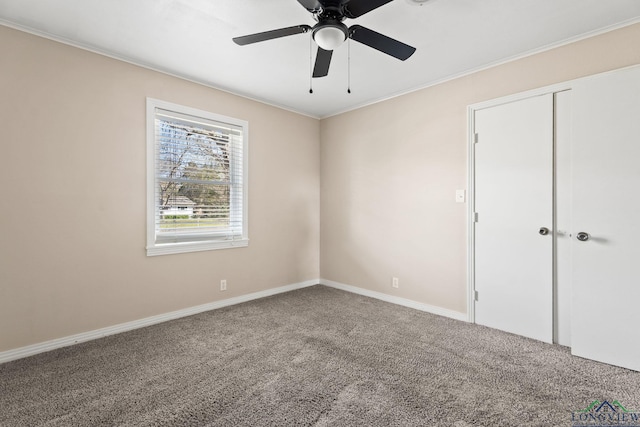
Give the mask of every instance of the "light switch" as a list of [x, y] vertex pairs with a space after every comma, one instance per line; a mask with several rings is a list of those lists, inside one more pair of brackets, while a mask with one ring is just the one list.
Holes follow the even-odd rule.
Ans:
[[465, 190], [463, 189], [458, 189], [460, 190], [456, 190], [456, 195], [455, 197], [456, 203], [465, 203]]

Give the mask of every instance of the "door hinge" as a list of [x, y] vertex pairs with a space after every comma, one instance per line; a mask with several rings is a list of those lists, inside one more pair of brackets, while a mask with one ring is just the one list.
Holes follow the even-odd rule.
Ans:
[[479, 295], [478, 291], [474, 291], [474, 299], [477, 303], [478, 301], [478, 295]]
[[479, 215], [478, 212], [474, 212], [473, 216], [473, 220], [475, 223], [479, 223], [478, 222]]
[[480, 134], [476, 133], [474, 135], [474, 143], [476, 143], [476, 145], [479, 141], [479, 135]]

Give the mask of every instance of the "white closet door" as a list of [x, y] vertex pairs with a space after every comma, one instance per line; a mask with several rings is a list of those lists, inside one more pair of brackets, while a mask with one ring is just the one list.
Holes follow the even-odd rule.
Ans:
[[555, 313], [555, 335], [554, 342], [564, 346], [571, 346], [571, 315], [572, 257], [571, 253], [572, 249], [571, 224], [572, 219], [571, 208], [572, 193], [571, 186], [571, 162], [571, 90], [555, 93], [555, 151], [556, 157], [555, 161], [556, 183], [555, 203], [556, 219], [556, 249], [555, 253], [556, 261], [555, 301], [554, 305]]
[[475, 210], [479, 216], [475, 229], [475, 289], [479, 295], [474, 309], [476, 323], [547, 342], [553, 342], [553, 238], [552, 234], [553, 204], [553, 95], [549, 94], [481, 110], [475, 112], [475, 129], [479, 139], [475, 146]]
[[[572, 148], [573, 170], [573, 246], [572, 329], [571, 340], [572, 354], [640, 371], [640, 338], [639, 331], [640, 275], [638, 271], [640, 258], [640, 68], [633, 68], [580, 81], [573, 88], [573, 141]], [[588, 233], [586, 242], [577, 240], [579, 232]]]

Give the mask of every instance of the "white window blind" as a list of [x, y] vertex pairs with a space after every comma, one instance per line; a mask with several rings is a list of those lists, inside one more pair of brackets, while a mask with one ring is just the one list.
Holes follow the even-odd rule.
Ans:
[[246, 122], [164, 102], [148, 99], [148, 131], [151, 135], [148, 142], [148, 158], [149, 168], [153, 170], [153, 184], [149, 173], [148, 204], [149, 216], [147, 254], [152, 255], [243, 246], [247, 246], [246, 219], [246, 150], [247, 126]]

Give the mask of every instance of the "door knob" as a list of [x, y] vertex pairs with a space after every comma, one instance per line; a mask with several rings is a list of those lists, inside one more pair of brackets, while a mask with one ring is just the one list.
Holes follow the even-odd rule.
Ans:
[[548, 235], [550, 231], [549, 229], [545, 227], [541, 227], [539, 230], [539, 234], [542, 235]]
[[576, 236], [577, 240], [584, 242], [589, 240], [590, 239], [590, 235], [588, 233], [584, 232], [578, 232]]

